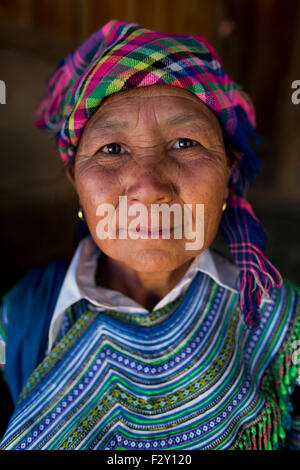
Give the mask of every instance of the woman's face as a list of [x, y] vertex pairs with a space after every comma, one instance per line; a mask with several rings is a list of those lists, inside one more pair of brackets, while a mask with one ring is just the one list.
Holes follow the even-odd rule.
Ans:
[[[151, 273], [174, 270], [206, 249], [213, 241], [217, 233], [222, 213], [222, 206], [228, 195], [227, 185], [231, 169], [225, 152], [221, 128], [212, 111], [193, 94], [175, 86], [157, 85], [116, 93], [107, 97], [86, 125], [81, 138], [75, 160], [74, 174], [72, 178], [91, 234], [95, 242], [104, 253], [115, 260], [137, 271]], [[197, 230], [197, 204], [204, 204], [204, 245], [193, 249], [186, 249], [186, 243], [194, 241], [183, 237], [176, 239], [171, 231], [169, 239], [142, 238], [134, 239], [129, 235], [123, 239], [118, 238], [120, 201], [119, 196], [127, 196], [127, 208], [138, 202], [148, 209], [148, 227], [151, 227], [151, 206], [155, 204], [180, 205], [183, 215], [185, 204], [192, 204], [192, 229]], [[99, 205], [109, 204], [115, 209], [117, 216], [117, 238], [100, 239], [97, 234], [97, 227], [102, 217], [99, 216]], [[128, 226], [137, 216], [131, 216], [128, 217]], [[174, 220], [170, 226], [174, 226]]]

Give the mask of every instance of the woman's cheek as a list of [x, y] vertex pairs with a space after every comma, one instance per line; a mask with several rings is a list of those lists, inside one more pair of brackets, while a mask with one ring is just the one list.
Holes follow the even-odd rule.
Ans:
[[222, 187], [227, 179], [227, 174], [228, 172], [225, 164], [216, 161], [211, 158], [198, 158], [200, 159], [186, 166], [181, 173], [190, 188], [195, 188], [196, 191], [202, 188], [207, 192], [211, 191], [217, 187]]
[[77, 182], [78, 180], [78, 192], [82, 195], [85, 200], [90, 200], [94, 205], [97, 201], [102, 202], [108, 202], [112, 199], [112, 195], [116, 189], [116, 182], [114, 177], [110, 174], [102, 169], [98, 166], [94, 165], [90, 165], [89, 168], [83, 168], [81, 172], [78, 175]]
[[[203, 204], [203, 219], [205, 239], [205, 244], [212, 242], [218, 229], [222, 213], [222, 205], [224, 198], [224, 194], [226, 187], [226, 180], [220, 178], [220, 182], [218, 185], [218, 178], [209, 178], [208, 173], [205, 178], [198, 182], [198, 188], [197, 197], [193, 196], [193, 200], [196, 200], [198, 204]], [[195, 204], [194, 213], [194, 219], [196, 222], [197, 212], [196, 206]], [[201, 214], [200, 209], [197, 214]]]

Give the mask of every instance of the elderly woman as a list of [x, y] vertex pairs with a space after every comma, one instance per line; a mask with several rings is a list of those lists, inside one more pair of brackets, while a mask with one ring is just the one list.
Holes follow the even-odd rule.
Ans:
[[[93, 35], [77, 50], [64, 59], [51, 79], [48, 92], [41, 106], [38, 125], [56, 133], [67, 176], [76, 189], [80, 203], [79, 216], [85, 220], [89, 233], [80, 242], [70, 264], [59, 259], [44, 267], [32, 270], [4, 297], [2, 305], [2, 339], [6, 344], [4, 375], [16, 405], [1, 445], [3, 449], [277, 449], [297, 440], [297, 420], [292, 404], [297, 387], [297, 349], [299, 334], [299, 289], [281, 276], [265, 255], [266, 238], [262, 227], [244, 196], [249, 182], [259, 171], [260, 165], [253, 148], [255, 114], [249, 97], [226, 74], [213, 47], [203, 37], [153, 32], [135, 24], [112, 20]], [[232, 260], [210, 248], [220, 229], [232, 255]], [[161, 216], [174, 207], [180, 210], [170, 212], [169, 225], [161, 221]]]

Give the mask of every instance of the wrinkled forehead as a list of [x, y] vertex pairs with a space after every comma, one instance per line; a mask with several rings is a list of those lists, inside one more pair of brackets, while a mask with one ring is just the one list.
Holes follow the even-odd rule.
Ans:
[[162, 124], [170, 125], [183, 124], [187, 122], [198, 121], [206, 127], [215, 130], [218, 134], [223, 133], [218, 119], [212, 110], [193, 93], [185, 89], [179, 87], [168, 85], [151, 85], [120, 91], [110, 95], [103, 99], [100, 105], [87, 122], [85, 127], [109, 127], [118, 122], [129, 122], [131, 118], [135, 117], [137, 113], [146, 109], [155, 112]]

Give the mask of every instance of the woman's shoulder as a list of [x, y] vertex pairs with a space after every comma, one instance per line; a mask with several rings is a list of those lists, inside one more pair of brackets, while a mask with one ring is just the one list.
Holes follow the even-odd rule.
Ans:
[[7, 293], [3, 297], [4, 300], [8, 298], [12, 300], [13, 299], [20, 300], [19, 296], [21, 293], [26, 295], [34, 293], [38, 290], [47, 287], [52, 287], [52, 285], [60, 281], [61, 277], [65, 275], [69, 263], [69, 259], [54, 259], [49, 262], [42, 265], [38, 266], [28, 269], [25, 273]]
[[[299, 362], [297, 357], [300, 343], [300, 288], [288, 279], [284, 278], [280, 288], [273, 288], [270, 292], [270, 301], [265, 304], [261, 318], [262, 324], [260, 330], [261, 344], [264, 344], [265, 354], [269, 367], [269, 372], [278, 380], [287, 382], [287, 378], [284, 379], [285, 376], [290, 378], [291, 370], [294, 381], [294, 387], [298, 378], [296, 371]], [[281, 385], [282, 390], [285, 385]]]
[[1, 312], [2, 340], [7, 341], [7, 337], [10, 333], [15, 336], [16, 332], [19, 331], [24, 335], [28, 329], [34, 329], [43, 322], [47, 321], [53, 310], [69, 264], [69, 260], [65, 259], [54, 259], [49, 262], [39, 266], [29, 269], [1, 299]]
[[1, 300], [2, 310], [5, 309], [5, 314], [2, 320], [4, 324], [8, 323], [13, 314], [15, 322], [18, 318], [24, 320], [24, 310], [29, 309], [40, 302], [44, 304], [51, 301], [58, 293], [68, 268], [69, 263], [69, 259], [54, 259], [49, 262], [39, 266], [28, 269], [25, 273], [15, 284], [10, 290], [3, 295]]
[[[300, 338], [300, 287], [295, 282], [282, 275], [282, 282], [280, 287], [271, 287], [269, 291], [266, 290], [263, 295], [260, 306], [260, 327], [256, 335], [266, 336], [277, 344], [285, 341], [290, 343]], [[218, 277], [224, 284], [234, 286], [238, 295], [239, 296], [239, 282], [240, 268], [236, 265], [231, 257], [216, 249], [211, 250]], [[237, 302], [239, 302], [239, 297], [237, 297]], [[274, 334], [269, 334], [271, 330]]]
[[285, 286], [287, 287], [298, 294], [299, 296], [300, 292], [300, 286], [299, 286], [289, 279], [284, 277], [283, 280], [283, 286]]
[[17, 396], [24, 381], [44, 355], [44, 351], [47, 340], [47, 333], [53, 312], [69, 263], [68, 259], [56, 259], [44, 265], [30, 269], [25, 274], [2, 298], [0, 310], [0, 334], [2, 345], [5, 345], [5, 355], [4, 374], [14, 400]]
[[280, 288], [275, 288], [271, 289], [270, 294], [270, 298], [269, 302], [273, 308], [273, 312], [274, 318], [277, 317], [279, 321], [286, 321], [288, 317], [291, 323], [297, 322], [297, 318], [299, 321], [300, 309], [300, 287], [293, 282], [289, 279], [284, 277]]

